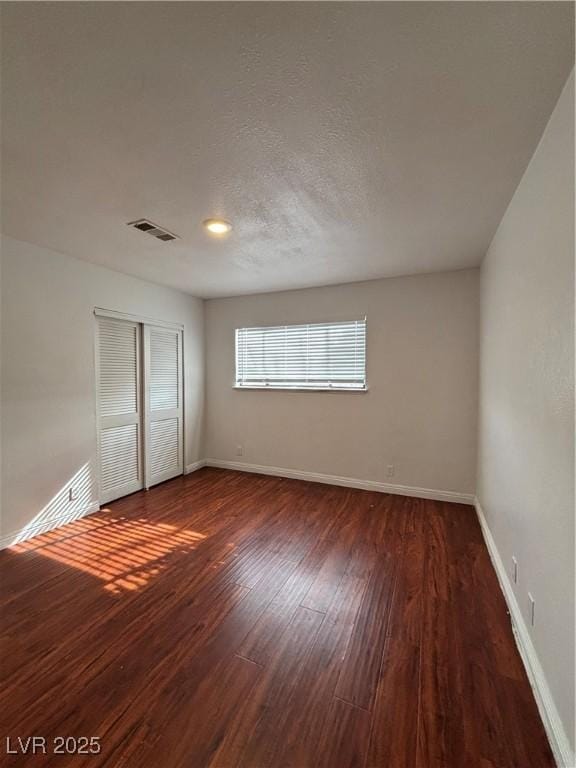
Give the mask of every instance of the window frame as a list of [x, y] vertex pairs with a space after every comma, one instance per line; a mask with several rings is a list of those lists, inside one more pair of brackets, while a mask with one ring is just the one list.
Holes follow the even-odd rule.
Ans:
[[[368, 380], [368, 362], [367, 358], [368, 328], [367, 316], [343, 320], [344, 319], [319, 320], [300, 322], [269, 323], [258, 325], [246, 325], [234, 328], [234, 370], [233, 389], [241, 391], [261, 391], [298, 392], [344, 394], [364, 394], [369, 391]], [[267, 383], [259, 384], [239, 384], [237, 380], [237, 347], [238, 331], [249, 329], [255, 329], [278, 328], [294, 326], [305, 326], [352, 323], [353, 322], [364, 322], [365, 328], [364, 385], [352, 386], [342, 386], [334, 385], [324, 386], [304, 386], [300, 384], [292, 386], [288, 384], [276, 385], [271, 385]]]

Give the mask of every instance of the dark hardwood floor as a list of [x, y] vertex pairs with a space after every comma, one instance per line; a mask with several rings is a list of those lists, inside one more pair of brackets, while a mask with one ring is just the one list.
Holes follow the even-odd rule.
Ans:
[[[546, 768], [554, 763], [512, 635], [506, 608], [472, 507], [213, 469], [206, 469], [112, 504], [103, 511], [0, 553], [2, 662], [1, 727], [3, 737], [46, 736], [48, 754], [8, 756], [6, 765], [165, 768], [311, 768]], [[100, 755], [51, 755], [54, 736], [99, 736]]]

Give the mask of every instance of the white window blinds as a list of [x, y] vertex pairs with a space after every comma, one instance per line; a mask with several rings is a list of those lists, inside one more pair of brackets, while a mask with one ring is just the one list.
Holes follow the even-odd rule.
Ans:
[[249, 388], [310, 389], [335, 389], [360, 390], [366, 388], [366, 319], [341, 322], [244, 328], [236, 329], [236, 386]]

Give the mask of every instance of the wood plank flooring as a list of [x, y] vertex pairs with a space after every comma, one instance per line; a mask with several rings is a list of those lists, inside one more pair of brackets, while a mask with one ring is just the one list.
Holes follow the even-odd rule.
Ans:
[[[554, 763], [512, 635], [505, 605], [472, 507], [214, 469], [206, 469], [116, 502], [98, 513], [0, 553], [1, 665], [0, 732], [4, 740], [37, 735], [47, 738], [47, 754], [8, 755], [5, 765], [157, 768], [546, 768]], [[100, 754], [53, 755], [55, 736], [99, 736]]]

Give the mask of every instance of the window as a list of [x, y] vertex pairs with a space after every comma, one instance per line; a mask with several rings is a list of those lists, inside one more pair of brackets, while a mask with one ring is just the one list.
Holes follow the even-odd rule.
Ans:
[[244, 328], [236, 329], [236, 387], [243, 388], [366, 390], [366, 319], [365, 319], [341, 322]]

